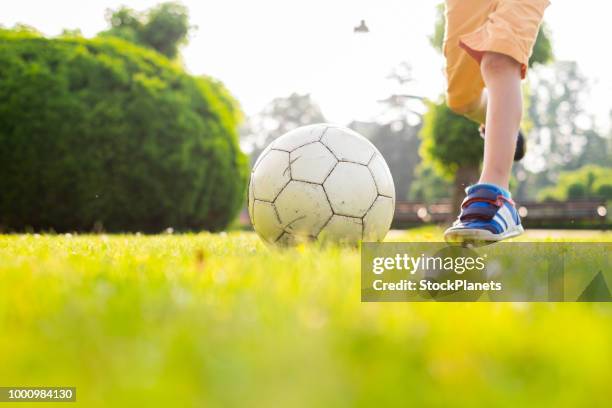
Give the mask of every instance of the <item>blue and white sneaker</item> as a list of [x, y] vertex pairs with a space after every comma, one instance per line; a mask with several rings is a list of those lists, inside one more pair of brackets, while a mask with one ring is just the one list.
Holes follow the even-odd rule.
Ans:
[[524, 232], [517, 210], [508, 192], [492, 184], [477, 184], [466, 188], [467, 197], [463, 200], [460, 215], [453, 225], [445, 231], [444, 235], [446, 242], [464, 242], [485, 244], [499, 241], [520, 235]]

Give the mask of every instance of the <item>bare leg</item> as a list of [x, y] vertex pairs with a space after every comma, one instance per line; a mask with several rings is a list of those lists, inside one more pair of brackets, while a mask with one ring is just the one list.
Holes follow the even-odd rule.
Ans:
[[[510, 57], [496, 53], [486, 52], [481, 61], [480, 67], [487, 91], [480, 99], [462, 113], [469, 118], [478, 121], [484, 115], [486, 131], [483, 168], [479, 183], [493, 184], [500, 188], [507, 190], [515, 151], [519, 126], [522, 112], [521, 82], [520, 64]], [[512, 209], [509, 216], [507, 206], [501, 206], [495, 213], [494, 217], [490, 219], [492, 225], [484, 227], [479, 224], [471, 224], [470, 213], [462, 214], [456, 222], [445, 233], [445, 239], [453, 241], [497, 241], [516, 236], [523, 232], [523, 228], [516, 220], [516, 210]], [[473, 211], [473, 214], [478, 214], [479, 208], [470, 206], [466, 211]], [[500, 217], [504, 220], [503, 225], [494, 219]], [[481, 217], [491, 217], [483, 210]]]
[[488, 92], [486, 112], [486, 132], [483, 168], [479, 183], [491, 183], [508, 190], [508, 188], [516, 142], [522, 114], [522, 106], [520, 64], [512, 58], [502, 54], [488, 52], [483, 55], [481, 63], [481, 71]]

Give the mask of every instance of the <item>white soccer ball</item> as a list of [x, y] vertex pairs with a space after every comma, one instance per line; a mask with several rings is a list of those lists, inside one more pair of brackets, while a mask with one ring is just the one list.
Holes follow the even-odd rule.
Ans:
[[254, 229], [265, 242], [289, 245], [306, 240], [323, 239], [341, 242], [356, 242], [360, 240], [382, 241], [390, 228], [395, 206], [395, 190], [391, 173], [382, 155], [367, 139], [350, 129], [328, 124], [316, 124], [295, 129], [276, 139], [261, 153], [252, 170], [249, 186], [248, 210]]

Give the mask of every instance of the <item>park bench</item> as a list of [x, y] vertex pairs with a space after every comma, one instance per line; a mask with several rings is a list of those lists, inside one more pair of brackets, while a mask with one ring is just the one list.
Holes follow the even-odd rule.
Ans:
[[[585, 199], [560, 202], [555, 201], [539, 202], [523, 202], [517, 205], [524, 225], [528, 227], [586, 227], [607, 229], [610, 225], [606, 200], [601, 199]], [[452, 211], [450, 202], [442, 202], [431, 204], [419, 202], [397, 201], [393, 224], [393, 228], [402, 228], [429, 223], [448, 223], [456, 216]]]

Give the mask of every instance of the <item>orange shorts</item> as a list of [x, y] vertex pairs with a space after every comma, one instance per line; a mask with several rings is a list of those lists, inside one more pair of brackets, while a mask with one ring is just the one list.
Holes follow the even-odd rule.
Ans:
[[446, 25], [444, 43], [444, 54], [446, 58], [446, 74], [448, 82], [447, 93], [447, 102], [450, 108], [459, 110], [474, 105], [480, 98], [485, 85], [481, 76], [479, 64], [484, 52], [496, 52], [510, 56], [522, 64], [521, 75], [525, 77], [527, 67], [542, 19], [544, 11], [549, 4], [549, 0], [446, 0]]

